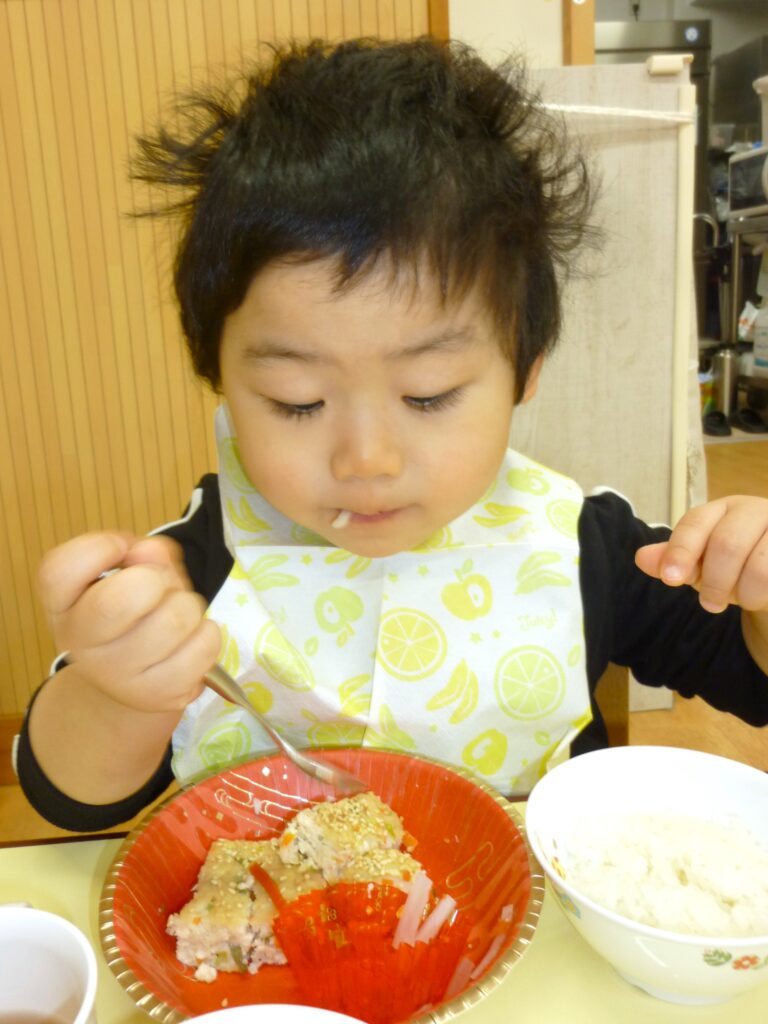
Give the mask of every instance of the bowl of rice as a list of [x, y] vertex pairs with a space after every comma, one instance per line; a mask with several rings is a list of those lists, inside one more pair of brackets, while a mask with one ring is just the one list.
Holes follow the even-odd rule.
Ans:
[[100, 933], [106, 962], [132, 999], [159, 1024], [176, 1024], [189, 1018], [249, 1006], [313, 1007], [371, 1024], [440, 1024], [487, 997], [525, 952], [537, 927], [545, 880], [528, 847], [522, 817], [510, 803], [471, 774], [433, 761], [381, 749], [319, 751], [320, 756], [362, 778], [369, 788], [353, 797], [342, 797], [279, 755], [235, 766], [175, 794], [153, 810], [126, 838], [107, 873], [100, 903]]
[[526, 820], [530, 844], [547, 877], [548, 886], [568, 919], [587, 942], [629, 982], [661, 1000], [694, 1005], [720, 1003], [768, 981], [768, 774], [746, 765], [708, 753], [668, 747], [630, 746], [590, 752], [557, 766], [535, 786], [529, 798]]

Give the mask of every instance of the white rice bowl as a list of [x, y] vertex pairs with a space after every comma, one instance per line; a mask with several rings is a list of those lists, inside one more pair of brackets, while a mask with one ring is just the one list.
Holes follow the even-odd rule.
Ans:
[[768, 981], [768, 774], [730, 760], [700, 752], [664, 747], [621, 747], [584, 754], [556, 767], [536, 785], [530, 796], [525, 817], [531, 845], [544, 870], [551, 889], [572, 925], [627, 980], [655, 996], [675, 1002], [697, 1004], [721, 1002]]

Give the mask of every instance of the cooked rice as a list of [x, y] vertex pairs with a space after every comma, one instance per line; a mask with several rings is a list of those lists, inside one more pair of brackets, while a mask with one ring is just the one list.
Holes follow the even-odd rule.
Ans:
[[643, 924], [678, 933], [706, 936], [743, 937], [768, 935], [768, 851], [741, 824], [724, 825], [704, 820], [667, 815], [624, 815], [582, 821], [559, 855], [569, 883], [600, 905]]

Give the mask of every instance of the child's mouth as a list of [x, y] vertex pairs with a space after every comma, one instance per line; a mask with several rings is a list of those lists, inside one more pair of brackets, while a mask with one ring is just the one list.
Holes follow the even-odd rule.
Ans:
[[394, 517], [401, 510], [396, 508], [395, 509], [383, 510], [368, 514], [356, 512], [346, 509], [340, 509], [334, 520], [331, 523], [332, 528], [338, 529], [342, 529], [351, 524], [363, 525], [383, 522]]

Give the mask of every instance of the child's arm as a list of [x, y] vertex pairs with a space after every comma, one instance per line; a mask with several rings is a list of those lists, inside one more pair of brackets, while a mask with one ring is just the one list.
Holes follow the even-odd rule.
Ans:
[[741, 606], [744, 638], [752, 656], [763, 672], [768, 673], [768, 499], [745, 496], [734, 496], [716, 500], [689, 510], [676, 525], [668, 541], [639, 548], [635, 562], [643, 571], [670, 586], [691, 585], [699, 592], [701, 606], [714, 613], [722, 611], [731, 603]]
[[[191, 589], [177, 543], [167, 538], [138, 539], [116, 532], [83, 535], [55, 549], [46, 556], [40, 570], [41, 593], [58, 649], [66, 651], [68, 665], [53, 675], [40, 692], [29, 714], [29, 736], [37, 760], [50, 781], [69, 797], [92, 805], [122, 800], [140, 788], [160, 766], [174, 728], [187, 704], [200, 693], [202, 675], [217, 658], [220, 641], [218, 627], [204, 617], [205, 601]], [[122, 572], [101, 580], [100, 574], [120, 564]]]

